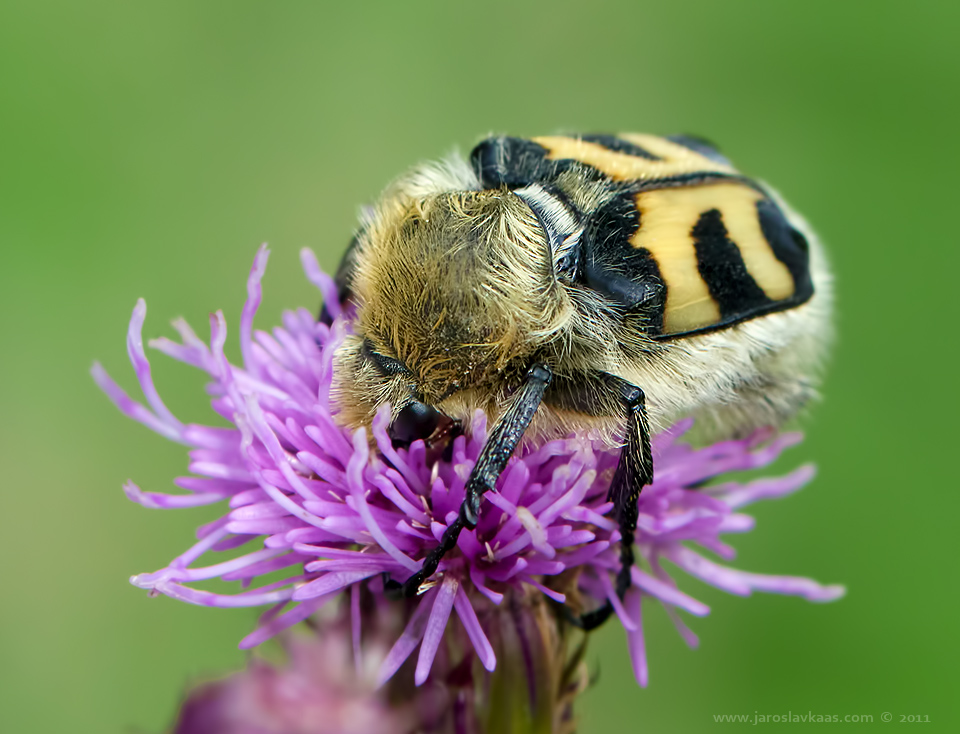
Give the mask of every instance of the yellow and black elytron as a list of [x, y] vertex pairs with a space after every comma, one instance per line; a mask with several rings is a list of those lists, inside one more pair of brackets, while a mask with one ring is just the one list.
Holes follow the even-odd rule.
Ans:
[[[696, 138], [626, 134], [485, 139], [465, 161], [457, 158], [418, 167], [392, 184], [365, 217], [336, 277], [343, 297], [356, 302], [355, 330], [336, 354], [335, 393], [341, 419], [350, 426], [368, 425], [381, 404], [392, 405], [391, 437], [399, 442], [436, 438], [469, 423], [477, 408], [486, 412], [493, 428], [470, 477], [460, 514], [418, 572], [393, 589], [416, 595], [463, 530], [476, 525], [483, 493], [492, 489], [519, 441], [590, 431], [623, 449], [609, 490], [622, 536], [618, 594], [629, 588], [639, 492], [654, 476], [649, 436], [683, 416], [695, 416], [700, 432], [718, 438], [784, 422], [813, 395], [815, 378], [829, 335], [830, 279], [817, 241], [769, 188], [738, 173], [714, 147]], [[580, 618], [583, 626], [595, 626], [611, 613], [609, 604]]]

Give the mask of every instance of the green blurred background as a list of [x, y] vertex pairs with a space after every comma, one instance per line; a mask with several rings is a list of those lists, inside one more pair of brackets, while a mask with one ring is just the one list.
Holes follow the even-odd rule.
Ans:
[[[505, 2], [304, 3], [196, 2], [126, 3], [5, 1], [0, 12], [0, 369], [3, 601], [0, 611], [0, 732], [159, 732], [169, 725], [187, 681], [240, 666], [246, 657], [235, 645], [254, 623], [255, 612], [212, 610], [149, 597], [127, 584], [129, 574], [156, 569], [180, 552], [212, 511], [149, 511], [125, 501], [120, 485], [128, 477], [161, 492], [185, 467], [185, 452], [123, 418], [94, 387], [87, 370], [97, 358], [129, 389], [136, 387], [123, 348], [127, 321], [137, 296], [149, 302], [146, 335], [170, 334], [169, 319], [182, 315], [204, 333], [207, 313], [221, 307], [236, 326], [251, 258], [262, 240], [273, 248], [260, 324], [272, 324], [286, 308], [319, 302], [300, 272], [297, 250], [310, 245], [330, 270], [352, 233], [358, 208], [408, 165], [470, 145], [489, 131], [536, 135], [560, 130], [692, 132], [716, 140], [744, 171], [773, 182], [822, 232], [837, 271], [840, 335], [823, 402], [807, 422], [808, 440], [779, 466], [785, 469], [813, 458], [821, 470], [815, 483], [797, 496], [756, 508], [758, 530], [735, 540], [744, 569], [800, 574], [849, 585], [848, 598], [823, 607], [779, 597], [734, 598], [684, 578], [682, 587], [712, 605], [712, 616], [691, 621], [703, 643], [689, 651], [657, 609], [647, 614], [651, 685], [642, 691], [634, 683], [621, 629], [612, 623], [596, 635], [589, 657], [601, 680], [582, 700], [582, 732], [699, 732], [747, 725], [714, 724], [713, 714], [806, 712], [847, 715], [916, 714], [930, 717], [929, 729], [957, 731], [957, 473], [947, 445], [957, 434], [956, 342], [957, 222], [958, 5], [940, 1], [900, 2]], [[199, 374], [157, 358], [156, 379], [171, 408], [187, 421], [209, 418]]]

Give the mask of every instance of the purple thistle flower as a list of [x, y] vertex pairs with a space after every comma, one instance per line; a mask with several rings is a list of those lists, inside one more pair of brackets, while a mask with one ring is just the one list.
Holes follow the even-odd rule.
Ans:
[[[286, 313], [272, 333], [252, 330], [268, 255], [265, 247], [258, 252], [248, 280], [239, 333], [243, 366], [230, 365], [223, 352], [228, 330], [222, 312], [212, 315], [209, 346], [183, 321], [173, 322], [181, 340], [155, 339], [151, 347], [210, 374], [213, 409], [233, 425], [229, 429], [182, 423], [167, 409], [154, 386], [141, 335], [147, 306], [139, 300], [128, 329], [128, 351], [147, 405], [134, 401], [95, 363], [92, 376], [122, 412], [168, 438], [190, 446], [190, 475], [174, 480], [186, 494], [148, 493], [129, 481], [124, 487], [128, 498], [150, 508], [182, 508], [227, 501], [229, 512], [197, 531], [198, 542], [159, 571], [133, 576], [133, 585], [191, 603], [214, 607], [269, 606], [257, 628], [239, 643], [249, 649], [310, 616], [344, 593], [357, 600], [363, 588], [382, 596], [384, 573], [401, 580], [415, 572], [457, 513], [468, 476], [486, 437], [486, 417], [478, 412], [468, 435], [454, 439], [451, 460], [429, 461], [423, 441], [395, 450], [387, 434], [389, 411], [381, 410], [370, 429], [350, 432], [338, 425], [330, 394], [333, 354], [350, 326], [336, 299], [336, 287], [307, 249], [302, 252], [303, 266], [337, 320], [328, 328], [305, 309]], [[642, 686], [648, 682], [641, 611], [643, 600], [661, 602], [689, 645], [698, 643], [675, 610], [702, 616], [710, 609], [681, 591], [661, 563], [665, 558], [687, 573], [733, 594], [748, 595], [755, 590], [802, 596], [811, 601], [830, 601], [844, 594], [842, 587], [821, 585], [804, 578], [747, 573], [709, 560], [697, 548], [729, 560], [735, 553], [719, 536], [751, 530], [754, 520], [738, 510], [754, 501], [787, 495], [810, 481], [814, 469], [806, 465], [781, 478], [702, 485], [727, 473], [767, 466], [801, 436], [765, 432], [696, 449], [680, 440], [692, 422], [683, 421], [653, 439], [657, 478], [640, 496], [637, 547], [640, 564], [632, 569], [633, 586], [621, 604], [612, 584], [619, 566], [618, 531], [605, 496], [619, 453], [584, 435], [521, 448], [500, 479], [497, 492], [487, 492], [478, 528], [461, 533], [456, 551], [443, 558], [434, 584], [417, 601], [401, 634], [380, 664], [377, 682], [386, 683], [419, 646], [414, 680], [420, 686], [428, 677], [454, 613], [484, 668], [494, 670], [496, 655], [476, 609], [531, 590], [578, 611], [610, 601], [627, 632], [635, 675]], [[236, 594], [203, 591], [202, 582], [214, 578], [241, 583]], [[352, 634], [357, 651], [362, 645], [361, 614], [353, 613]], [[281, 580], [258, 584], [258, 579], [275, 572], [287, 574]]]

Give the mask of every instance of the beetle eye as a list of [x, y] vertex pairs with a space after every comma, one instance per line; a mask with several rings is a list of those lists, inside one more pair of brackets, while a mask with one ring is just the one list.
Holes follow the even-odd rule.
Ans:
[[388, 429], [388, 434], [393, 442], [407, 445], [419, 439], [426, 439], [434, 432], [440, 420], [441, 414], [434, 408], [417, 400], [406, 405], [400, 412]]

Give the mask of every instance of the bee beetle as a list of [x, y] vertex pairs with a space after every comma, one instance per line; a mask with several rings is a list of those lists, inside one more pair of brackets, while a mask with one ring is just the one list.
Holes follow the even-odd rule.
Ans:
[[[784, 422], [810, 399], [829, 333], [830, 279], [818, 242], [768, 187], [739, 173], [712, 145], [694, 137], [623, 134], [533, 137], [491, 137], [476, 145], [469, 158], [419, 166], [390, 186], [367, 214], [336, 275], [342, 298], [356, 302], [355, 329], [336, 353], [334, 393], [342, 422], [350, 426], [369, 425], [381, 404], [392, 405], [391, 438], [402, 443], [440, 435], [457, 425], [468, 426], [476, 409], [484, 410], [493, 428], [468, 480], [460, 513], [411, 579], [390, 582], [395, 594], [416, 595], [464, 529], [476, 527], [483, 494], [493, 488], [518, 443], [590, 431], [622, 449], [609, 491], [621, 537], [618, 595], [629, 589], [639, 494], [654, 476], [650, 436], [683, 416], [695, 416], [701, 433], [717, 439]], [[610, 603], [578, 620], [593, 628], [610, 614]]]

